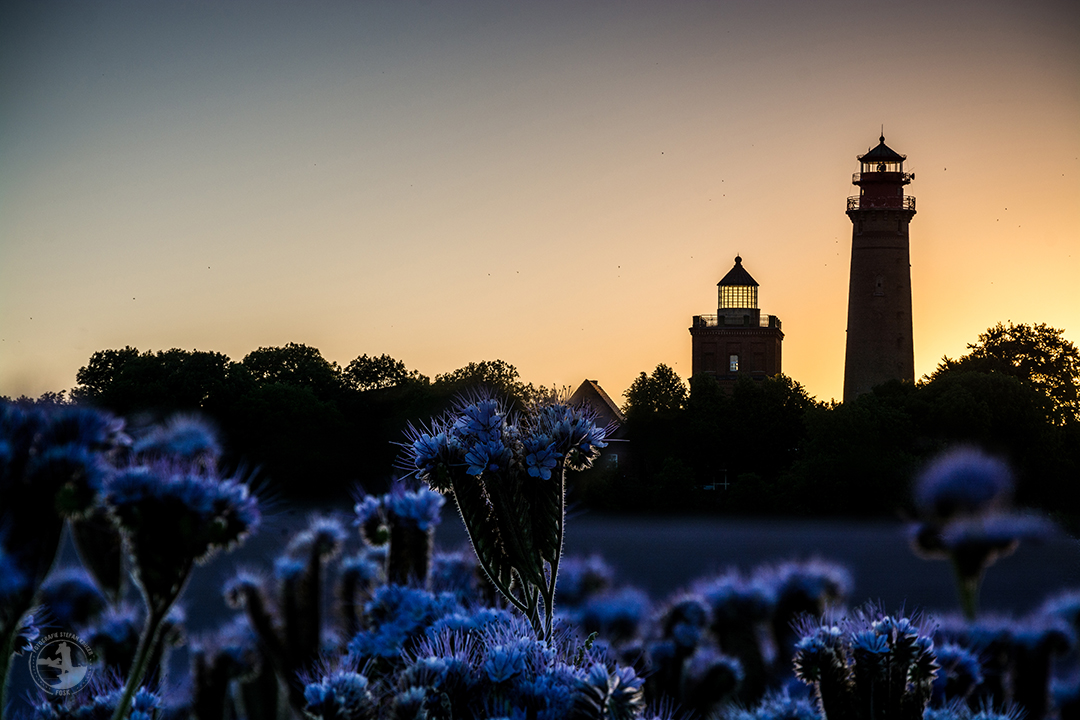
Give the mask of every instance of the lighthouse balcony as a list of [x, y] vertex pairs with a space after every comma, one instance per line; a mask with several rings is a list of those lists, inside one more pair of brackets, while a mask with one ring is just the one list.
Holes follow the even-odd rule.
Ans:
[[734, 316], [730, 314], [722, 315], [711, 314], [693, 316], [693, 328], [721, 327], [756, 327], [781, 328], [781, 321], [777, 316], [769, 315], [759, 315], [757, 322], [753, 322], [753, 316], [748, 312], [741, 316]]
[[914, 173], [898, 172], [855, 172], [852, 176], [852, 184], [858, 185], [863, 182], [886, 183], [894, 183], [907, 184], [914, 180]]
[[887, 209], [915, 211], [915, 197], [907, 195], [887, 196], [874, 196], [858, 195], [847, 198], [847, 211], [874, 209]]

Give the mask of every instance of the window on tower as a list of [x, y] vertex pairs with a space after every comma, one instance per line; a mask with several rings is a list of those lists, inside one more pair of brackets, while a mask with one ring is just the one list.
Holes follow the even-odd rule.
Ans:
[[720, 285], [719, 304], [719, 309], [732, 308], [757, 308], [757, 292], [758, 288], [754, 286], [732, 285]]

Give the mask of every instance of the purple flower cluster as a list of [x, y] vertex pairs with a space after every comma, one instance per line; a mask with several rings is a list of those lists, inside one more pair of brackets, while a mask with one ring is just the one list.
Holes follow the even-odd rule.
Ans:
[[914, 492], [916, 505], [924, 517], [947, 520], [959, 515], [979, 514], [1008, 502], [1012, 492], [1013, 484], [1011, 472], [1006, 464], [971, 447], [960, 447], [933, 460], [918, 478]]
[[922, 617], [887, 616], [871, 606], [846, 617], [820, 623], [803, 622], [803, 637], [796, 646], [795, 663], [796, 677], [813, 688], [822, 712], [826, 717], [855, 720], [869, 718], [921, 718], [931, 699], [933, 685], [939, 668], [931, 630]]
[[221, 448], [216, 433], [206, 419], [194, 415], [181, 414], [172, 417], [163, 424], [151, 426], [147, 431], [133, 441], [132, 450], [136, 455], [146, 459], [165, 458], [207, 468], [214, 468], [221, 455]]
[[107, 487], [104, 498], [124, 536], [138, 582], [150, 601], [171, 603], [179, 594], [195, 563], [204, 561], [217, 551], [235, 546], [257, 527], [260, 517], [257, 502], [243, 482], [234, 478], [222, 479], [164, 461], [158, 461], [149, 465], [135, 466], [119, 472]]
[[1000, 557], [1010, 555], [1023, 540], [1041, 539], [1052, 533], [1053, 525], [1043, 517], [1013, 512], [1009, 507], [1013, 487], [1011, 473], [1006, 464], [973, 448], [962, 447], [944, 454], [932, 462], [917, 479], [914, 492], [915, 502], [922, 518], [909, 529], [912, 550], [924, 558], [948, 558], [953, 564], [962, 610], [972, 620], [977, 612], [979, 590], [985, 570]]
[[594, 412], [583, 406], [572, 406], [552, 400], [533, 405], [516, 415], [509, 413], [499, 398], [481, 397], [462, 404], [441, 419], [434, 420], [430, 432], [410, 427], [405, 445], [405, 469], [441, 491], [449, 490], [453, 472], [458, 469], [471, 476], [503, 473], [519, 466], [530, 477], [547, 480], [565, 463], [575, 469], [587, 468], [607, 444], [607, 430], [596, 425]]
[[320, 720], [365, 720], [376, 717], [376, 702], [369, 689], [370, 683], [365, 676], [349, 669], [331, 671], [316, 682], [308, 683], [305, 688], [304, 697], [306, 701], [305, 712], [311, 716]]

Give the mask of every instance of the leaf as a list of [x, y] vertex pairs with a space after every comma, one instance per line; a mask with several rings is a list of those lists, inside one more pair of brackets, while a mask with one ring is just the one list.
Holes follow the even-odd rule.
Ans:
[[498, 529], [492, 516], [492, 510], [482, 483], [474, 477], [458, 472], [453, 478], [453, 492], [460, 513], [474, 550], [482, 567], [497, 587], [509, 589], [512, 582], [511, 562], [498, 535]]
[[553, 472], [550, 480], [527, 478], [524, 489], [524, 496], [529, 509], [526, 521], [530, 523], [533, 542], [537, 553], [545, 561], [554, 564], [561, 552], [562, 531], [564, 520], [564, 507], [563, 503], [564, 483], [563, 466], [561, 462]]
[[544, 585], [542, 562], [534, 544], [530, 514], [530, 507], [522, 491], [521, 482], [517, 477], [500, 475], [493, 476], [485, 475], [487, 479], [485, 485], [494, 510], [494, 517], [511, 563], [521, 576], [524, 583], [536, 586]]

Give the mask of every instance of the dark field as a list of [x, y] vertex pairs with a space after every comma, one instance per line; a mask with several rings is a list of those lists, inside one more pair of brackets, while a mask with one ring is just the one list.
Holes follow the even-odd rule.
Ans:
[[[599, 554], [616, 570], [616, 583], [641, 587], [657, 602], [701, 576], [734, 567], [746, 572], [761, 564], [815, 557], [844, 564], [855, 578], [850, 604], [881, 600], [887, 610], [903, 608], [947, 612], [959, 609], [948, 562], [923, 560], [914, 556], [908, 546], [904, 526], [901, 522], [863, 522], [839, 520], [803, 520], [602, 516], [578, 514], [567, 518], [566, 556]], [[1001, 559], [988, 570], [982, 593], [982, 610], [1023, 614], [1037, 607], [1047, 595], [1065, 588], [1080, 588], [1080, 542], [1060, 532], [1040, 543], [1022, 545], [1014, 555]], [[286, 510], [268, 519], [261, 532], [235, 553], [221, 556], [195, 573], [185, 601], [190, 611], [212, 607], [215, 615], [226, 610], [220, 599], [220, 587], [234, 566], [242, 565], [271, 571], [273, 559], [283, 547], [285, 535], [307, 523], [308, 511]], [[455, 549], [468, 542], [462, 525], [452, 510], [446, 507], [436, 537], [437, 548]], [[188, 621], [194, 627], [205, 627], [209, 618], [203, 612], [193, 612]]]
[[[655, 517], [595, 516], [580, 514], [567, 519], [566, 556], [600, 554], [615, 570], [617, 584], [634, 585], [646, 591], [657, 602], [702, 576], [734, 567], [746, 573], [758, 565], [792, 559], [818, 558], [841, 563], [853, 574], [854, 587], [848, 602], [851, 606], [879, 600], [887, 611], [924, 609], [934, 614], [958, 611], [950, 568], [946, 562], [919, 560], [908, 549], [904, 525], [899, 522], [877, 522]], [[1042, 543], [1023, 545], [1014, 555], [1000, 560], [988, 570], [982, 593], [982, 611], [1022, 615], [1036, 608], [1047, 596], [1067, 588], [1080, 588], [1080, 542], [1059, 531]], [[234, 553], [222, 555], [196, 570], [181, 602], [187, 612], [187, 628], [194, 634], [220, 626], [231, 613], [221, 598], [221, 587], [238, 566], [272, 573], [273, 563], [293, 531], [304, 528], [313, 509], [281, 509], [265, 519], [260, 532]], [[455, 549], [467, 542], [461, 521], [445, 508], [435, 543], [443, 549]], [[12, 675], [15, 697], [24, 697], [31, 684], [25, 663], [16, 661]], [[181, 674], [188, 660], [184, 650], [174, 653], [172, 667]], [[74, 552], [68, 543], [63, 552], [65, 562], [75, 562]], [[351, 510], [342, 509], [342, 518], [351, 518]], [[350, 543], [354, 549], [358, 539], [354, 530]]]

